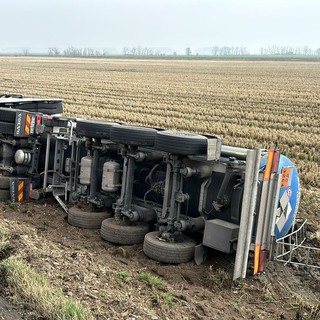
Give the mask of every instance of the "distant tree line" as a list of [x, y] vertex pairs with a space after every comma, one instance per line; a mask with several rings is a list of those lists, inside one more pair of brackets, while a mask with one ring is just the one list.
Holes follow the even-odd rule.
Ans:
[[61, 52], [57, 47], [52, 47], [48, 48], [48, 51], [49, 55], [60, 56], [58, 55], [71, 56], [81, 57], [92, 56], [106, 56], [110, 55], [108, 50], [104, 49], [102, 50], [98, 50], [90, 48], [78, 48], [71, 46]]
[[[79, 48], [71, 46], [61, 51], [56, 47], [48, 47], [48, 54], [52, 56], [73, 56], [77, 57], [84, 56], [82, 57], [90, 56], [88, 57], [101, 56], [106, 56], [113, 55], [106, 49], [99, 50], [90, 48]], [[146, 47], [136, 46], [138, 47], [123, 47], [122, 51], [122, 55], [131, 56], [158, 56], [171, 55], [175, 55], [177, 54], [168, 48], [157, 49]]]
[[250, 55], [250, 53], [246, 47], [242, 46], [220, 46], [222, 47], [217, 46], [213, 46], [212, 49], [211, 54], [214, 56], [237, 56]]
[[157, 48], [153, 48], [137, 46], [138, 47], [123, 47], [122, 52], [123, 55], [128, 56], [161, 56], [170, 55], [174, 54], [171, 49], [167, 48], [160, 48], [162, 49]]
[[[271, 46], [261, 47], [259, 54], [262, 56], [320, 56], [320, 48], [316, 49], [313, 49], [308, 46], [285, 46], [273, 45]], [[250, 54], [249, 50], [244, 46], [219, 46], [215, 45], [215, 46], [204, 48], [198, 51], [192, 51], [190, 47], [187, 47], [182, 55], [189, 56], [199, 55], [206, 56], [226, 57], [231, 56], [249, 56]], [[114, 55], [118, 55], [115, 50], [101, 49], [95, 49], [87, 47], [79, 48], [72, 46], [70, 46], [62, 50], [57, 47], [48, 47], [48, 54], [51, 56], [90, 57], [102, 57]], [[138, 46], [133, 47], [123, 47], [120, 55], [127, 56], [178, 56], [177, 52], [173, 51], [169, 48], [154, 48]], [[29, 49], [22, 49], [22, 55], [30, 55]]]
[[301, 46], [303, 47], [297, 46], [284, 46], [272, 45], [274, 46], [262, 47], [260, 49], [260, 54], [263, 55], [280, 55], [289, 56], [293, 55], [304, 56], [320, 56], [320, 48], [314, 50], [308, 46]]

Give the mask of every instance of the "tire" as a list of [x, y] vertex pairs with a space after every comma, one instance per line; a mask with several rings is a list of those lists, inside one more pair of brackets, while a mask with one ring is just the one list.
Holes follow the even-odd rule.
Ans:
[[0, 176], [0, 189], [10, 189], [10, 177], [4, 176]]
[[19, 94], [2, 94], [1, 92], [0, 97], [1, 98], [14, 98], [19, 99], [23, 98], [23, 96]]
[[0, 190], [0, 201], [6, 201], [11, 200], [10, 190]]
[[119, 124], [115, 123], [110, 123], [101, 121], [91, 120], [77, 120], [76, 133], [80, 136], [84, 136], [92, 138], [100, 138], [109, 139], [110, 137], [110, 131], [112, 126], [116, 126]]
[[16, 117], [16, 111], [11, 109], [8, 109], [6, 110], [2, 108], [0, 112], [0, 121], [6, 122], [15, 123]]
[[168, 242], [162, 241], [157, 238], [159, 234], [158, 230], [147, 234], [146, 235], [144, 240], [143, 249], [145, 255], [154, 260], [161, 262], [170, 263], [175, 264], [188, 262], [194, 258], [194, 253], [196, 242], [192, 239], [182, 234], [179, 238], [177, 242]]
[[117, 224], [113, 218], [110, 218], [103, 221], [101, 227], [101, 236], [103, 239], [113, 243], [125, 245], [137, 244], [142, 243], [145, 236], [149, 230], [149, 225], [146, 223], [138, 223], [140, 224], [130, 226], [126, 225]]
[[24, 100], [22, 96], [18, 95], [5, 95], [0, 97], [5, 98], [12, 98], [15, 100], [10, 102], [10, 99], [7, 102], [6, 99], [0, 101], [0, 107], [5, 107], [3, 108], [9, 107], [7, 104], [10, 103], [10, 107], [10, 108], [15, 109], [23, 110], [29, 112], [42, 113], [48, 115], [60, 114], [63, 113], [62, 101], [47, 100], [43, 101], [39, 101], [36, 99], [30, 99]]
[[42, 113], [46, 115], [62, 114], [63, 112], [62, 102], [61, 101], [57, 102], [47, 102], [37, 101], [39, 102], [29, 103], [22, 103], [16, 106], [16, 109], [24, 110], [28, 112]]
[[4, 134], [13, 135], [14, 133], [15, 125], [14, 123], [0, 122], [0, 133]]
[[179, 155], [199, 155], [207, 153], [207, 138], [204, 136], [186, 132], [161, 131], [158, 131], [155, 138], [155, 144], [154, 146], [156, 150], [164, 151], [167, 152]]
[[155, 137], [157, 132], [155, 129], [143, 127], [133, 126], [120, 125], [118, 126], [112, 126], [111, 131], [110, 139], [114, 142], [126, 145], [141, 146], [150, 146], [150, 147], [154, 145]]
[[100, 229], [102, 221], [112, 216], [114, 214], [111, 212], [95, 212], [85, 211], [77, 207], [72, 207], [69, 209], [68, 218], [68, 223], [73, 226], [80, 227], [78, 228], [93, 229]]

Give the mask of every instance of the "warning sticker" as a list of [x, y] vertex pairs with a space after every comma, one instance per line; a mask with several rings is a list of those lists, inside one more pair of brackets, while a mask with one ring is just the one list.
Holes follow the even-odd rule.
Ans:
[[280, 200], [280, 204], [283, 211], [285, 211], [285, 209], [287, 206], [289, 202], [289, 197], [287, 193], [285, 192], [281, 198]]
[[25, 128], [24, 132], [25, 136], [29, 136], [30, 135], [30, 131], [31, 125], [32, 116], [31, 114], [27, 114], [26, 117]]
[[18, 185], [18, 202], [23, 202], [24, 200], [24, 182], [23, 180], [19, 180]]
[[282, 171], [282, 177], [280, 186], [281, 188], [286, 187], [291, 185], [292, 174], [293, 168], [291, 167], [284, 167]]
[[34, 135], [36, 120], [36, 116], [34, 115], [32, 115], [30, 127], [30, 135]]

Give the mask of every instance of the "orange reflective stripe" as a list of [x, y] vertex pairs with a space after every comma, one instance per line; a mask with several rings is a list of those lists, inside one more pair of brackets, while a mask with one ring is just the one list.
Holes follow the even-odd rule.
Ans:
[[268, 155], [267, 162], [264, 174], [264, 181], [266, 181], [270, 180], [271, 171], [272, 167], [273, 161], [274, 150], [273, 149], [268, 151]]
[[23, 202], [24, 200], [24, 181], [19, 181], [18, 186], [18, 202]]
[[260, 252], [261, 250], [261, 244], [257, 244], [255, 247], [254, 256], [254, 275], [258, 273], [259, 269]]
[[31, 119], [31, 115], [29, 114], [27, 114], [26, 117], [25, 131], [25, 135], [29, 135], [30, 133]]

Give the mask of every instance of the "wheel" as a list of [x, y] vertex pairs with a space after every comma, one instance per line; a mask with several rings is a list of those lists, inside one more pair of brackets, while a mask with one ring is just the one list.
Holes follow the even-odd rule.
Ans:
[[[28, 112], [32, 112], [41, 113], [48, 115], [60, 114], [63, 113], [62, 101], [58, 99], [49, 100], [37, 99], [23, 99], [23, 97], [19, 95], [5, 95], [0, 97], [5, 98], [2, 100], [0, 100], [0, 107], [4, 107], [4, 108], [8, 107], [7, 103], [10, 103], [10, 108], [15, 109], [23, 110]], [[7, 101], [6, 98], [10, 98]]]
[[63, 113], [63, 109], [62, 102], [60, 101], [53, 100], [49, 100], [47, 101], [36, 101], [32, 103], [22, 103], [16, 106], [17, 109], [24, 110], [28, 112], [42, 113], [46, 115], [50, 115], [61, 114]]
[[0, 112], [0, 120], [4, 122], [6, 122], [15, 123], [16, 117], [16, 111], [11, 109], [8, 109], [6, 110], [2, 108]]
[[110, 137], [110, 131], [112, 126], [116, 126], [119, 124], [115, 123], [110, 123], [101, 121], [93, 120], [77, 120], [76, 133], [80, 136], [84, 136], [92, 138], [102, 138], [109, 139]]
[[142, 146], [153, 146], [154, 144], [155, 136], [157, 132], [155, 129], [135, 126], [128, 126], [123, 125], [119, 126], [112, 126], [111, 131], [110, 139], [114, 142], [127, 145]]
[[103, 221], [101, 227], [101, 237], [105, 240], [114, 243], [126, 245], [137, 244], [142, 243], [145, 236], [149, 230], [149, 225], [146, 223], [139, 223], [136, 225], [122, 225], [117, 222], [114, 218], [110, 218]]
[[156, 150], [164, 151], [167, 152], [179, 155], [199, 155], [207, 153], [207, 138], [204, 136], [186, 132], [161, 131], [158, 131], [155, 138], [155, 144], [154, 146]]
[[23, 98], [23, 96], [19, 94], [2, 94], [1, 92], [0, 97], [1, 98], [15, 98], [19, 99]]
[[15, 124], [13, 123], [4, 122], [0, 122], [0, 133], [5, 134], [12, 135], [14, 134]]
[[0, 176], [0, 189], [10, 189], [10, 177], [6, 176]]
[[190, 261], [194, 258], [194, 253], [196, 242], [192, 239], [182, 234], [179, 238], [177, 242], [170, 242], [162, 241], [158, 239], [159, 233], [158, 231], [147, 233], [144, 240], [143, 249], [145, 255], [152, 259], [160, 262], [171, 263], [182, 263]]
[[0, 201], [4, 201], [11, 200], [10, 190], [4, 190], [0, 189]]
[[71, 225], [82, 228], [89, 229], [99, 229], [103, 220], [112, 216], [114, 214], [111, 212], [99, 212], [85, 211], [77, 207], [72, 207], [69, 209], [68, 218], [68, 223]]

